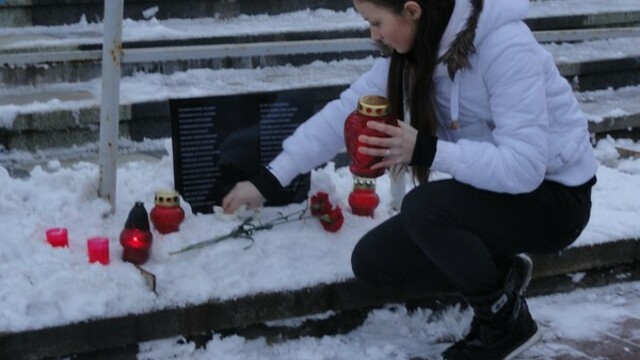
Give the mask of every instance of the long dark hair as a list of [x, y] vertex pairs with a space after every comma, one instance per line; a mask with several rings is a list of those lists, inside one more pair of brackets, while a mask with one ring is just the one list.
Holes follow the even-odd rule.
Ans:
[[[389, 113], [403, 120], [404, 114], [405, 100], [408, 107], [412, 126], [421, 132], [425, 132], [431, 135], [435, 135], [438, 122], [435, 107], [433, 76], [438, 60], [438, 52], [440, 41], [451, 16], [455, 4], [454, 0], [413, 0], [422, 7], [422, 15], [417, 25], [414, 45], [411, 51], [405, 54], [401, 54], [391, 49], [387, 53], [390, 57], [387, 94], [389, 102]], [[407, 0], [363, 0], [388, 9], [400, 16]], [[429, 175], [429, 168], [422, 166], [412, 166], [414, 178], [421, 183], [427, 180]]]

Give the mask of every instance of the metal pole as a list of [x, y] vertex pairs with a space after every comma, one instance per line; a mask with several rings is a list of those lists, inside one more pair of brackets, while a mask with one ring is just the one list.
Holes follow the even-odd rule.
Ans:
[[104, 35], [102, 54], [102, 80], [100, 124], [99, 165], [99, 197], [110, 202], [112, 215], [115, 211], [117, 167], [116, 163], [118, 146], [119, 116], [120, 81], [122, 56], [122, 25], [124, 0], [105, 0], [104, 15]]

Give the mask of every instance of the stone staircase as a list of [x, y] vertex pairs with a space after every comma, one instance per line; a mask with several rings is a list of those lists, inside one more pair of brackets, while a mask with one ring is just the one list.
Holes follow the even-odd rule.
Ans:
[[[211, 17], [215, 16], [224, 18], [237, 16], [243, 14], [275, 14], [299, 10], [320, 8], [336, 10], [344, 10], [351, 6], [351, 2], [342, 0], [315, 0], [300, 2], [281, 0], [244, 1], [228, 0], [183, 0], [179, 1], [165, 0], [125, 0], [125, 6], [124, 17], [135, 20], [146, 19], [145, 13], [150, 9], [158, 8], [153, 13], [158, 19], [197, 18], [205, 16]], [[6, 0], [0, 9], [0, 27], [48, 26], [76, 23], [82, 16], [86, 16], [90, 21], [98, 21], [103, 18], [104, 6], [104, 0]]]
[[[100, 27], [87, 24], [78, 27], [68, 26], [68, 32], [44, 28], [25, 27], [13, 32], [0, 28], [0, 90], [3, 94], [0, 102], [8, 111], [0, 115], [0, 145], [6, 152], [11, 150], [44, 153], [51, 148], [66, 148], [95, 142], [98, 136], [99, 120], [99, 87], [101, 48]], [[366, 22], [353, 20], [357, 15], [340, 1], [318, 1], [304, 4], [309, 9], [322, 7], [337, 10], [339, 21], [351, 22], [349, 26], [324, 26], [321, 31], [310, 31], [301, 26], [298, 30], [272, 28], [270, 32], [254, 34], [207, 35], [176, 38], [124, 40], [123, 81], [141, 73], [171, 75], [195, 69], [208, 69], [224, 78], [224, 70], [244, 69], [248, 84], [243, 88], [227, 83], [217, 87], [212, 85], [207, 95], [225, 94], [251, 91], [251, 77], [258, 78], [261, 68], [271, 67], [278, 80], [286, 79], [291, 66], [299, 67], [318, 61], [343, 60], [328, 67], [349, 67], [353, 70], [338, 83], [305, 82], [292, 78], [287, 87], [318, 87], [324, 95], [318, 99], [324, 101], [333, 98], [366, 68], [361, 59], [378, 54], [368, 40]], [[640, 3], [636, 9], [619, 10], [593, 14], [561, 14], [530, 17], [527, 21], [540, 41], [554, 54], [563, 75], [581, 92], [638, 85], [640, 81], [640, 50], [619, 55], [618, 48], [640, 49]], [[132, 100], [123, 100], [121, 111], [121, 135], [134, 141], [170, 137], [170, 131], [167, 101], [171, 96], [180, 97], [180, 90], [172, 91], [167, 83], [165, 96], [138, 96]], [[190, 10], [201, 16], [269, 13], [276, 14], [300, 8], [283, 1], [257, 2], [250, 3], [223, 1], [208, 2], [188, 1], [178, 7], [175, 2], [161, 1], [155, 14], [156, 18], [196, 16]], [[18, 23], [22, 25], [77, 22], [82, 14], [99, 13], [95, 8], [102, 2], [97, 0], [76, 2], [44, 1], [34, 2], [8, 1], [0, 8], [2, 14], [21, 11], [31, 13], [33, 21]], [[607, 117], [591, 124], [593, 132], [622, 131], [635, 127], [637, 113], [623, 108], [623, 116]], [[140, 9], [153, 7], [150, 1], [126, 1], [127, 16], [140, 20]], [[36, 106], [24, 106], [36, 102], [47, 104], [53, 101], [61, 103], [44, 112]], [[46, 22], [37, 15], [42, 11], [60, 12], [60, 18], [53, 16]], [[223, 20], [211, 24], [223, 30], [231, 25]], [[588, 103], [597, 104], [601, 99], [591, 94]], [[310, 76], [322, 79], [321, 73], [313, 75], [314, 68], [308, 68]], [[588, 54], [580, 57], [568, 58], [569, 53]], [[60, 10], [52, 10], [53, 4], [63, 4]], [[315, 10], [302, 10], [305, 17]], [[545, 1], [532, 3], [542, 7]], [[180, 13], [171, 8], [185, 8]], [[270, 90], [284, 90], [273, 85]], [[321, 72], [327, 71], [326, 67], [315, 70]]]
[[[122, 89], [125, 101], [121, 103], [121, 137], [128, 139], [124, 147], [136, 148], [135, 142], [170, 137], [168, 100], [183, 95], [178, 79], [202, 76], [220, 81], [202, 96], [238, 94], [256, 89], [271, 91], [310, 87], [318, 89], [317, 106], [333, 98], [368, 67], [376, 53], [368, 42], [366, 24], [362, 22], [348, 29], [325, 27], [323, 31], [286, 30], [269, 33], [126, 41]], [[86, 149], [75, 154], [73, 148], [93, 145], [98, 137], [99, 117], [100, 35], [88, 25], [85, 32], [52, 34], [50, 28], [34, 28], [39, 25], [75, 24], [84, 15], [90, 22], [101, 18], [102, 1], [7, 0], [0, 7], [0, 110], [13, 114], [0, 113], [0, 165], [16, 170], [61, 154], [50, 149], [65, 149], [65, 157], [86, 157]], [[0, 334], [0, 359], [37, 359], [75, 354], [89, 358], [134, 359], [136, 343], [183, 334], [195, 337], [213, 331], [234, 331], [272, 320], [333, 311], [337, 313], [355, 311], [391, 302], [417, 301], [423, 304], [436, 304], [456, 299], [425, 294], [376, 293], [363, 288], [351, 279], [340, 283], [319, 285], [294, 291], [256, 295], [224, 302], [215, 300], [187, 308], [164, 309], [149, 313], [10, 334]], [[640, 82], [640, 2], [637, 9], [602, 13], [530, 17], [527, 21], [539, 39], [554, 56], [562, 73], [573, 85], [585, 112], [591, 119], [590, 128], [595, 137], [611, 134], [634, 137], [640, 124]], [[636, 239], [623, 239], [615, 242], [568, 250], [558, 254], [537, 257], [531, 294], [544, 294], [578, 287], [565, 274], [586, 271], [593, 279], [582, 284], [598, 285], [604, 281], [637, 280], [640, 276], [640, 245]], [[340, 14], [349, 19], [349, 1], [324, 1], [298, 2], [271, 0], [267, 1], [160, 1], [126, 0], [125, 16], [135, 20], [144, 19], [143, 12], [157, 6], [156, 19], [194, 18], [213, 15], [231, 19], [240, 14], [282, 14], [292, 11], [321, 8], [347, 12]], [[167, 94], [135, 94], [135, 82], [161, 81]], [[49, 104], [45, 112], [32, 105], [34, 101]], [[340, 73], [340, 80], [326, 79], [328, 72]], [[23, 31], [9, 34], [9, 27], [23, 27]], [[65, 38], [74, 38], [76, 44], [64, 43]], [[267, 75], [263, 74], [266, 66], [272, 67]], [[239, 78], [251, 85], [237, 84]]]

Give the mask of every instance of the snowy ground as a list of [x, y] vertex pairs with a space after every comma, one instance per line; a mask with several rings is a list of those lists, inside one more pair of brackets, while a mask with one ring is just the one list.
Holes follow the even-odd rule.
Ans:
[[[269, 345], [264, 338], [249, 340], [239, 336], [221, 337], [217, 335], [202, 348], [196, 348], [195, 344], [187, 342], [182, 338], [168, 339], [141, 344], [138, 359], [145, 360], [186, 359], [255, 360], [286, 359], [313, 360], [348, 360], [357, 359], [380, 360], [404, 360], [417, 355], [437, 360], [439, 353], [455, 339], [460, 338], [468, 328], [472, 314], [468, 308], [463, 310], [458, 306], [435, 312], [428, 309], [409, 310], [401, 305], [389, 305], [383, 309], [372, 311], [363, 325], [348, 334], [318, 338], [307, 337]], [[531, 298], [529, 304], [534, 317], [543, 330], [543, 340], [517, 358], [522, 360], [579, 359], [604, 359], [593, 353], [591, 343], [601, 343], [619, 339], [621, 325], [630, 320], [640, 321], [640, 282], [630, 282], [600, 288], [577, 290], [571, 293]], [[640, 353], [640, 332], [634, 338], [612, 345], [620, 347], [617, 353]], [[297, 324], [290, 320], [292, 326]]]
[[[171, 154], [159, 160], [131, 161], [119, 168], [115, 215], [105, 217], [110, 205], [97, 197], [98, 169], [94, 163], [82, 162], [63, 166], [57, 159], [32, 170], [27, 179], [14, 179], [0, 166], [0, 275], [0, 333], [32, 329], [197, 303], [215, 298], [228, 299], [264, 291], [278, 291], [331, 282], [352, 277], [348, 259], [355, 242], [367, 230], [390, 215], [387, 177], [381, 178], [378, 187], [382, 202], [373, 219], [357, 217], [345, 210], [345, 227], [336, 234], [325, 233], [315, 219], [285, 225], [256, 234], [254, 246], [244, 251], [245, 242], [231, 241], [174, 257], [167, 254], [186, 245], [228, 232], [239, 222], [210, 215], [191, 215], [187, 204], [182, 204], [188, 215], [179, 232], [163, 236], [155, 231], [152, 257], [144, 267], [158, 276], [157, 295], [148, 290], [135, 267], [120, 260], [121, 250], [118, 239], [128, 212], [136, 201], [143, 201], [148, 211], [153, 207], [153, 192], [174, 186]], [[403, 307], [390, 305], [388, 309], [374, 312], [362, 327], [347, 335], [313, 339], [301, 339], [268, 347], [263, 340], [248, 341], [238, 337], [212, 340], [205, 349], [195, 349], [193, 344], [175, 345], [172, 339], [142, 345], [141, 359], [190, 358], [200, 359], [350, 359], [366, 357], [370, 359], [406, 359], [408, 354], [435, 354], [466, 329], [471, 314], [455, 309], [436, 315], [427, 310], [409, 314]], [[526, 353], [531, 358], [548, 358], [563, 354], [581, 356], [558, 339], [601, 340], [624, 319], [639, 318], [640, 283], [627, 283], [599, 289], [531, 299], [533, 315], [546, 327], [545, 342]], [[343, 62], [346, 68], [318, 62], [307, 67], [211, 72], [198, 70], [166, 76], [141, 74], [123, 80], [123, 102], [164, 99], [177, 94], [188, 97], [270, 89], [283, 72], [303, 74], [317, 66], [327, 82], [345, 83], [369, 66], [371, 59]], [[599, 142], [595, 149], [601, 165], [593, 195], [594, 204], [592, 220], [574, 247], [640, 237], [640, 159], [620, 159], [615, 146], [640, 150], [640, 144], [631, 141], [607, 139]], [[333, 202], [347, 209], [346, 198], [351, 189], [351, 176], [346, 169], [334, 169], [331, 165], [314, 173], [312, 193], [320, 189], [331, 193]], [[96, 100], [66, 103], [56, 100], [45, 103], [0, 106], [0, 125], [8, 127], [17, 113], [92, 106]], [[110, 238], [111, 265], [88, 264], [85, 241], [96, 234]], [[609, 92], [613, 105], [609, 108], [595, 107], [587, 112], [593, 121], [621, 112], [618, 102], [639, 90], [632, 88]], [[575, 9], [603, 11], [601, 0], [551, 0], [532, 3], [532, 13], [545, 4]], [[69, 228], [70, 248], [54, 249], [45, 242], [45, 229], [60, 226]], [[140, 29], [147, 26], [153, 36], [169, 33], [165, 22], [151, 20], [144, 22], [127, 22], [130, 36], [146, 33]], [[254, 25], [266, 23], [271, 17], [236, 18], [238, 29], [260, 31]], [[610, 53], [636, 51], [640, 48], [632, 39], [613, 43]], [[263, 209], [260, 219], [269, 220], [281, 213], [302, 209], [300, 204], [283, 208]], [[339, 13], [346, 27], [360, 27], [364, 25], [354, 13]], [[582, 56], [576, 49], [564, 45], [548, 47], [566, 56]], [[99, 82], [80, 83], [84, 90], [98, 94]], [[32, 90], [0, 87], [4, 96]], [[615, 1], [630, 8], [639, 5], [637, 0]], [[170, 151], [169, 139], [145, 146], [160, 146]], [[68, 27], [88, 30], [94, 25], [84, 22]], [[184, 22], [184, 29], [197, 29], [198, 21]], [[0, 157], [13, 158], [28, 155], [0, 152]], [[9, 31], [33, 31], [0, 29], [0, 35], [11, 35]], [[330, 13], [314, 12], [310, 16], [335, 16]], [[68, 83], [51, 87], [77, 89]], [[284, 14], [281, 23], [292, 22]], [[58, 28], [44, 29], [55, 35]], [[594, 47], [608, 44], [594, 41]], [[202, 28], [212, 28], [211, 23], [205, 23]], [[600, 94], [584, 94], [585, 99]], [[303, 84], [308, 78], [298, 77]]]
[[[382, 201], [373, 218], [358, 217], [345, 210], [345, 226], [336, 234], [324, 232], [316, 218], [281, 225], [271, 230], [256, 233], [254, 246], [245, 251], [246, 241], [234, 240], [184, 254], [172, 256], [168, 253], [189, 244], [227, 233], [240, 221], [219, 218], [214, 215], [192, 215], [188, 204], [182, 204], [188, 215], [179, 232], [165, 235], [154, 232], [153, 256], [144, 267], [158, 276], [157, 295], [148, 290], [135, 267], [120, 260], [121, 250], [118, 240], [128, 213], [135, 201], [143, 201], [148, 211], [153, 207], [153, 193], [160, 189], [173, 187], [172, 157], [166, 156], [160, 160], [128, 162], [119, 169], [115, 215], [105, 217], [110, 205], [97, 197], [98, 167], [85, 161], [63, 168], [58, 161], [50, 161], [46, 166], [33, 168], [28, 179], [14, 179], [0, 166], [0, 214], [3, 226], [0, 247], [0, 332], [46, 327], [90, 319], [115, 316], [203, 302], [214, 298], [228, 299], [266, 291], [289, 290], [351, 278], [350, 253], [358, 238], [377, 223], [391, 215], [388, 177], [380, 178], [378, 188]], [[640, 233], [640, 159], [620, 159], [614, 146], [639, 149], [639, 145], [630, 141], [601, 140], [595, 150], [601, 163], [598, 173], [599, 180], [594, 189], [592, 219], [574, 247], [623, 239], [637, 238]], [[335, 169], [330, 165], [313, 173], [311, 194], [319, 190], [327, 191], [336, 205], [348, 210], [347, 198], [352, 186], [351, 175], [346, 168]], [[97, 235], [109, 237], [112, 263], [108, 266], [87, 263], [86, 239]], [[69, 231], [70, 248], [52, 248], [45, 240], [45, 230], [52, 227], [66, 227]], [[282, 214], [298, 210], [304, 205], [293, 205], [283, 208], [265, 208], [260, 215], [263, 222]], [[170, 140], [165, 141], [170, 154]]]

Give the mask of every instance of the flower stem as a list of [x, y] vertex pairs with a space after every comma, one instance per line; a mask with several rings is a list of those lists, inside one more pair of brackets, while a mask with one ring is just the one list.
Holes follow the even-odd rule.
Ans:
[[251, 217], [246, 219], [239, 225], [228, 233], [211, 239], [195, 243], [175, 251], [169, 253], [169, 255], [174, 255], [183, 253], [192, 250], [201, 248], [218, 243], [231, 238], [244, 238], [253, 241], [252, 235], [257, 231], [272, 229], [274, 226], [286, 223], [306, 219], [305, 214], [307, 210], [305, 206], [305, 209], [300, 210], [287, 214], [280, 213], [276, 218], [268, 222], [256, 224], [252, 223], [253, 218]]

